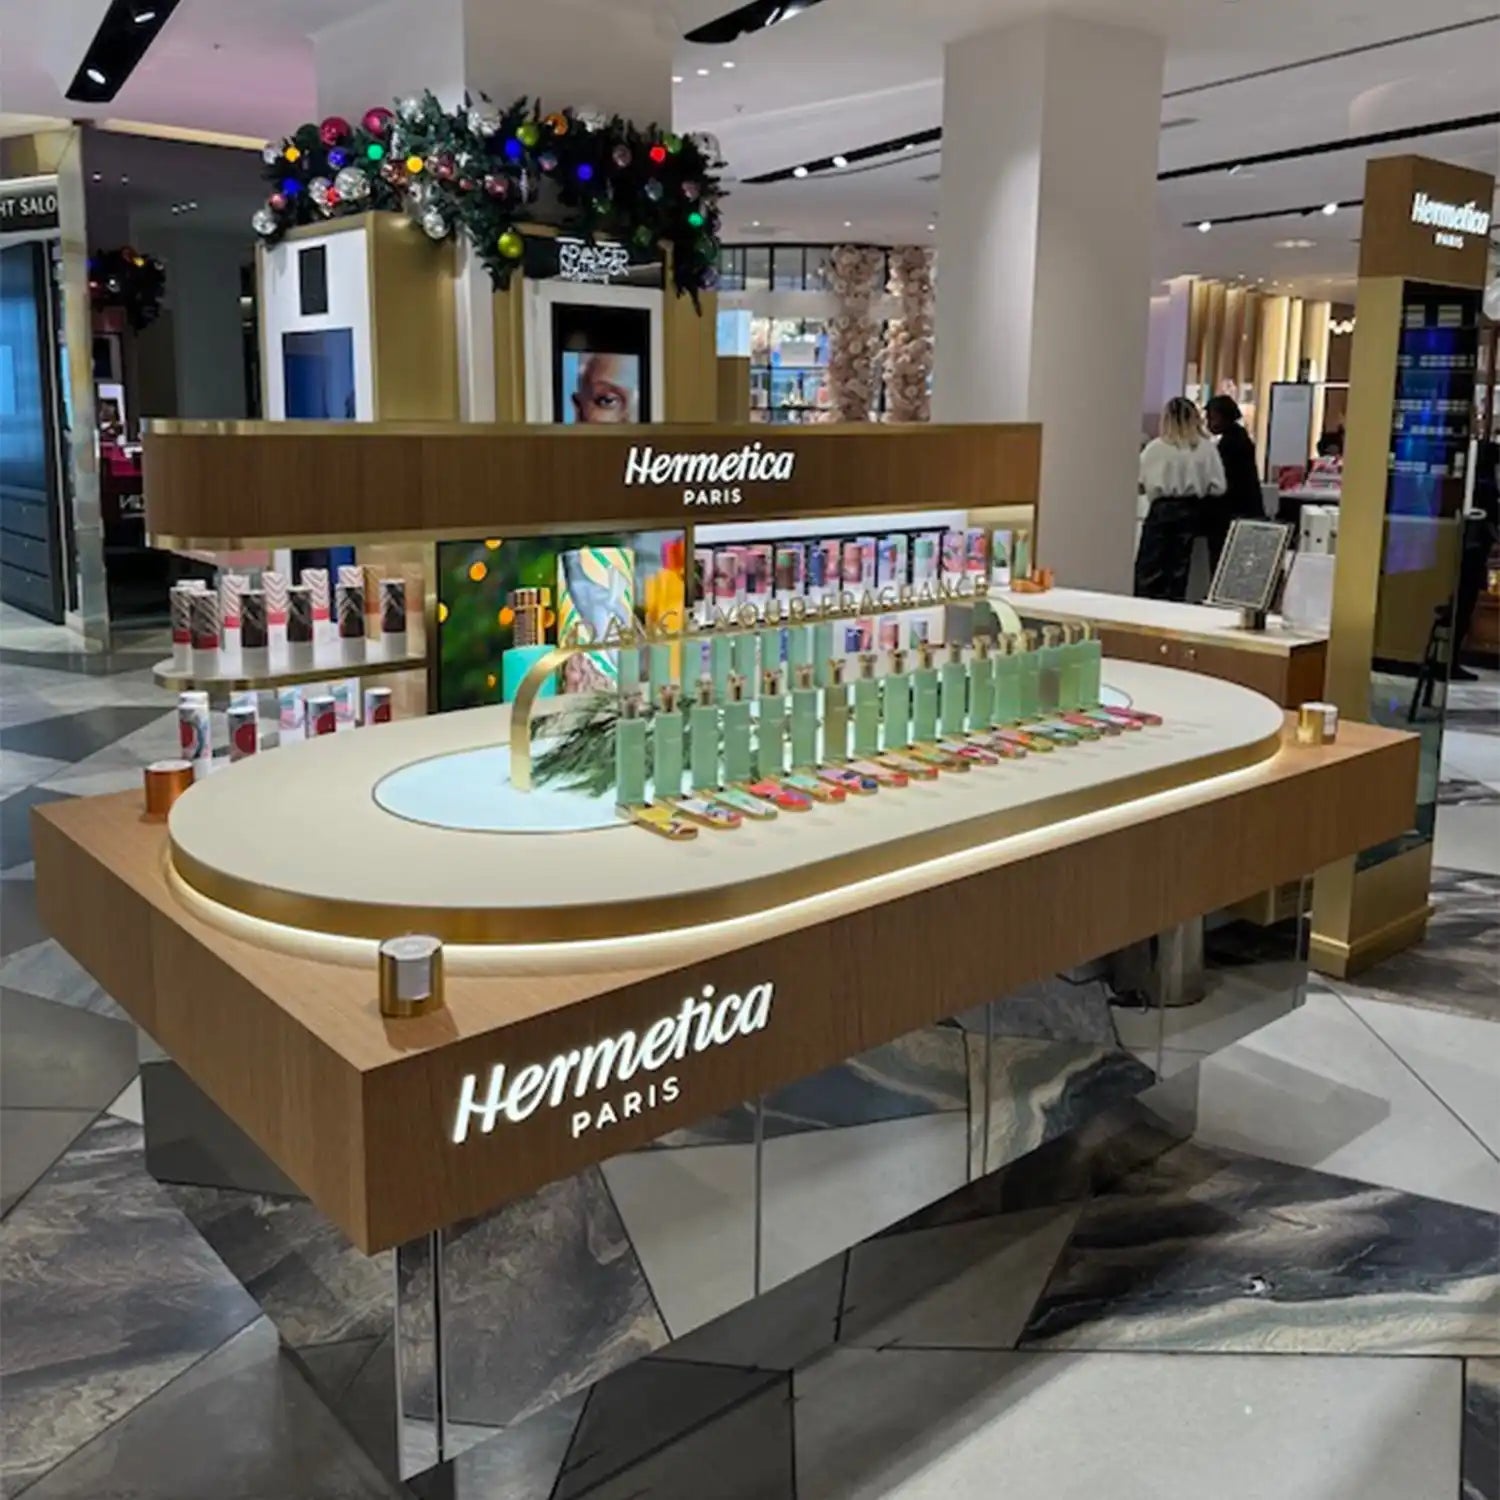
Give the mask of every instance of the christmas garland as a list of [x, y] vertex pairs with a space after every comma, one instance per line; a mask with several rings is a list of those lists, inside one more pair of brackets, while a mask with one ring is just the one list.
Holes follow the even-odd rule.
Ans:
[[503, 111], [482, 97], [449, 111], [430, 93], [401, 100], [396, 112], [381, 107], [368, 110], [357, 127], [338, 116], [302, 126], [279, 144], [268, 144], [262, 152], [271, 193], [251, 219], [258, 236], [274, 244], [290, 227], [369, 209], [404, 210], [436, 241], [458, 231], [468, 238], [498, 287], [504, 288], [525, 254], [521, 224], [538, 221], [558, 224], [589, 239], [610, 237], [642, 256], [661, 243], [671, 247], [676, 290], [694, 296], [716, 283], [720, 224], [717, 152], [710, 141], [637, 126], [617, 116], [605, 120], [568, 110], [543, 114], [540, 104], [520, 99]]
[[91, 305], [96, 308], [122, 307], [131, 328], [140, 330], [152, 323], [160, 314], [166, 281], [165, 267], [159, 259], [139, 253], [129, 246], [112, 250], [92, 252], [88, 264], [88, 283]]

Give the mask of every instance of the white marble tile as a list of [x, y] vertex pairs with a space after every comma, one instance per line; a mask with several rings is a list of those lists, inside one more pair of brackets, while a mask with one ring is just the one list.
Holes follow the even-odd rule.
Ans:
[[679, 1337], [754, 1296], [754, 1147], [750, 1144], [647, 1150], [615, 1158], [603, 1165], [602, 1172], [672, 1337]]
[[798, 1493], [826, 1500], [1033, 1500], [1269, 1500], [1437, 1500], [1457, 1493], [1462, 1392], [1458, 1360], [1131, 1354], [1087, 1355], [839, 1349], [794, 1377]]
[[851, 1251], [844, 1300], [840, 1342], [867, 1347], [900, 1346], [1011, 1348], [1016, 1344], [1078, 1217], [1079, 1205], [1063, 1205], [988, 1217], [874, 1238]]
[[1197, 1139], [1205, 1143], [1490, 1211], [1500, 1211], [1500, 1165], [1336, 995], [1315, 992], [1300, 1009], [1203, 1062], [1200, 1070]]
[[137, 1125], [143, 1125], [143, 1109], [140, 1077], [137, 1075], [107, 1108], [106, 1113], [112, 1116], [126, 1120]]
[[5, 750], [0, 752], [0, 797], [7, 796], [14, 792], [44, 781], [66, 768], [66, 762], [47, 757]]
[[1459, 730], [1447, 730], [1444, 735], [1442, 751], [1443, 776], [1453, 779], [1463, 779], [1483, 782], [1491, 787], [1500, 787], [1500, 735], [1476, 733]]
[[0, 965], [0, 984], [40, 997], [104, 1014], [119, 1016], [123, 1013], [91, 977], [55, 939], [48, 939], [8, 954]]
[[1490, 805], [1454, 805], [1438, 806], [1436, 813], [1433, 862], [1435, 866], [1494, 875], [1500, 874], [1500, 804]]
[[814, 1130], [768, 1139], [763, 1145], [762, 1286], [769, 1289], [963, 1185], [967, 1178], [967, 1113], [947, 1112], [851, 1126]]
[[1500, 1011], [1495, 1021], [1349, 996], [1345, 1002], [1492, 1151], [1500, 1156], [1500, 1023]]

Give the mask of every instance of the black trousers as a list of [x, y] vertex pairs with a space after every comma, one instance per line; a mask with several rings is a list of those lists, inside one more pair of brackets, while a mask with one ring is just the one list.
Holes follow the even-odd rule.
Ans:
[[1202, 500], [1197, 497], [1158, 497], [1152, 500], [1143, 525], [1136, 559], [1134, 589], [1135, 596], [1183, 602], [1186, 597], [1194, 541], [1202, 532]]

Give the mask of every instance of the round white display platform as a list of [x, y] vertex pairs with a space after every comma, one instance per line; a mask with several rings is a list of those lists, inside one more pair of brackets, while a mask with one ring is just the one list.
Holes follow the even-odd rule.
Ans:
[[505, 779], [510, 710], [492, 708], [407, 720], [295, 745], [229, 766], [194, 787], [174, 805], [168, 826], [176, 874], [198, 893], [235, 911], [309, 931], [379, 938], [410, 931], [430, 932], [451, 942], [533, 944], [672, 931], [769, 910], [1076, 817], [1254, 764], [1277, 753], [1285, 720], [1281, 709], [1257, 693], [1215, 679], [1134, 663], [1106, 662], [1109, 684], [1135, 704], [1163, 715], [1164, 725], [920, 783], [726, 832], [704, 830], [690, 843], [671, 843], [615, 818], [606, 803], [558, 792], [519, 793]]

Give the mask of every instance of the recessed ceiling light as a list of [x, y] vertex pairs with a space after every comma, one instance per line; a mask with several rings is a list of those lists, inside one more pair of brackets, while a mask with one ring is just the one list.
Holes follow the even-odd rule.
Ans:
[[96, 171], [91, 174], [91, 180], [94, 182], [98, 182], [102, 181], [102, 173]]
[[103, 86], [106, 82], [106, 78], [104, 74], [96, 68], [91, 67], [86, 70], [86, 77], [97, 85]]
[[1211, 220], [1203, 220], [1198, 223], [1197, 228], [1199, 232], [1205, 234], [1211, 231], [1213, 226]]
[[128, 174], [121, 174], [120, 181], [122, 185], [128, 184], [130, 180]]
[[704, 77], [710, 76], [710, 69], [705, 67], [701, 67], [696, 70], [697, 76]]
[[930, 232], [935, 232], [937, 226], [933, 223], [929, 223], [927, 226], [927, 230]]
[[671, 81], [674, 85], [683, 83], [684, 79], [683, 75], [672, 75]]
[[1322, 208], [1322, 213], [1326, 216], [1331, 216], [1335, 214], [1339, 211], [1340, 205], [1337, 201], [1331, 201], [1324, 204]]
[[732, 70], [736, 67], [736, 63], [731, 60], [724, 60], [721, 65], [724, 70]]
[[792, 175], [799, 180], [808, 177], [808, 168], [804, 165], [794, 166]]
[[757, 228], [761, 227], [761, 221], [757, 220], [751, 222], [751, 228]]
[[844, 168], [848, 166], [848, 160], [846, 156], [839, 154], [832, 157], [832, 163], [837, 168]]
[[852, 221], [847, 221], [843, 221], [843, 227], [848, 228], [852, 227]]

